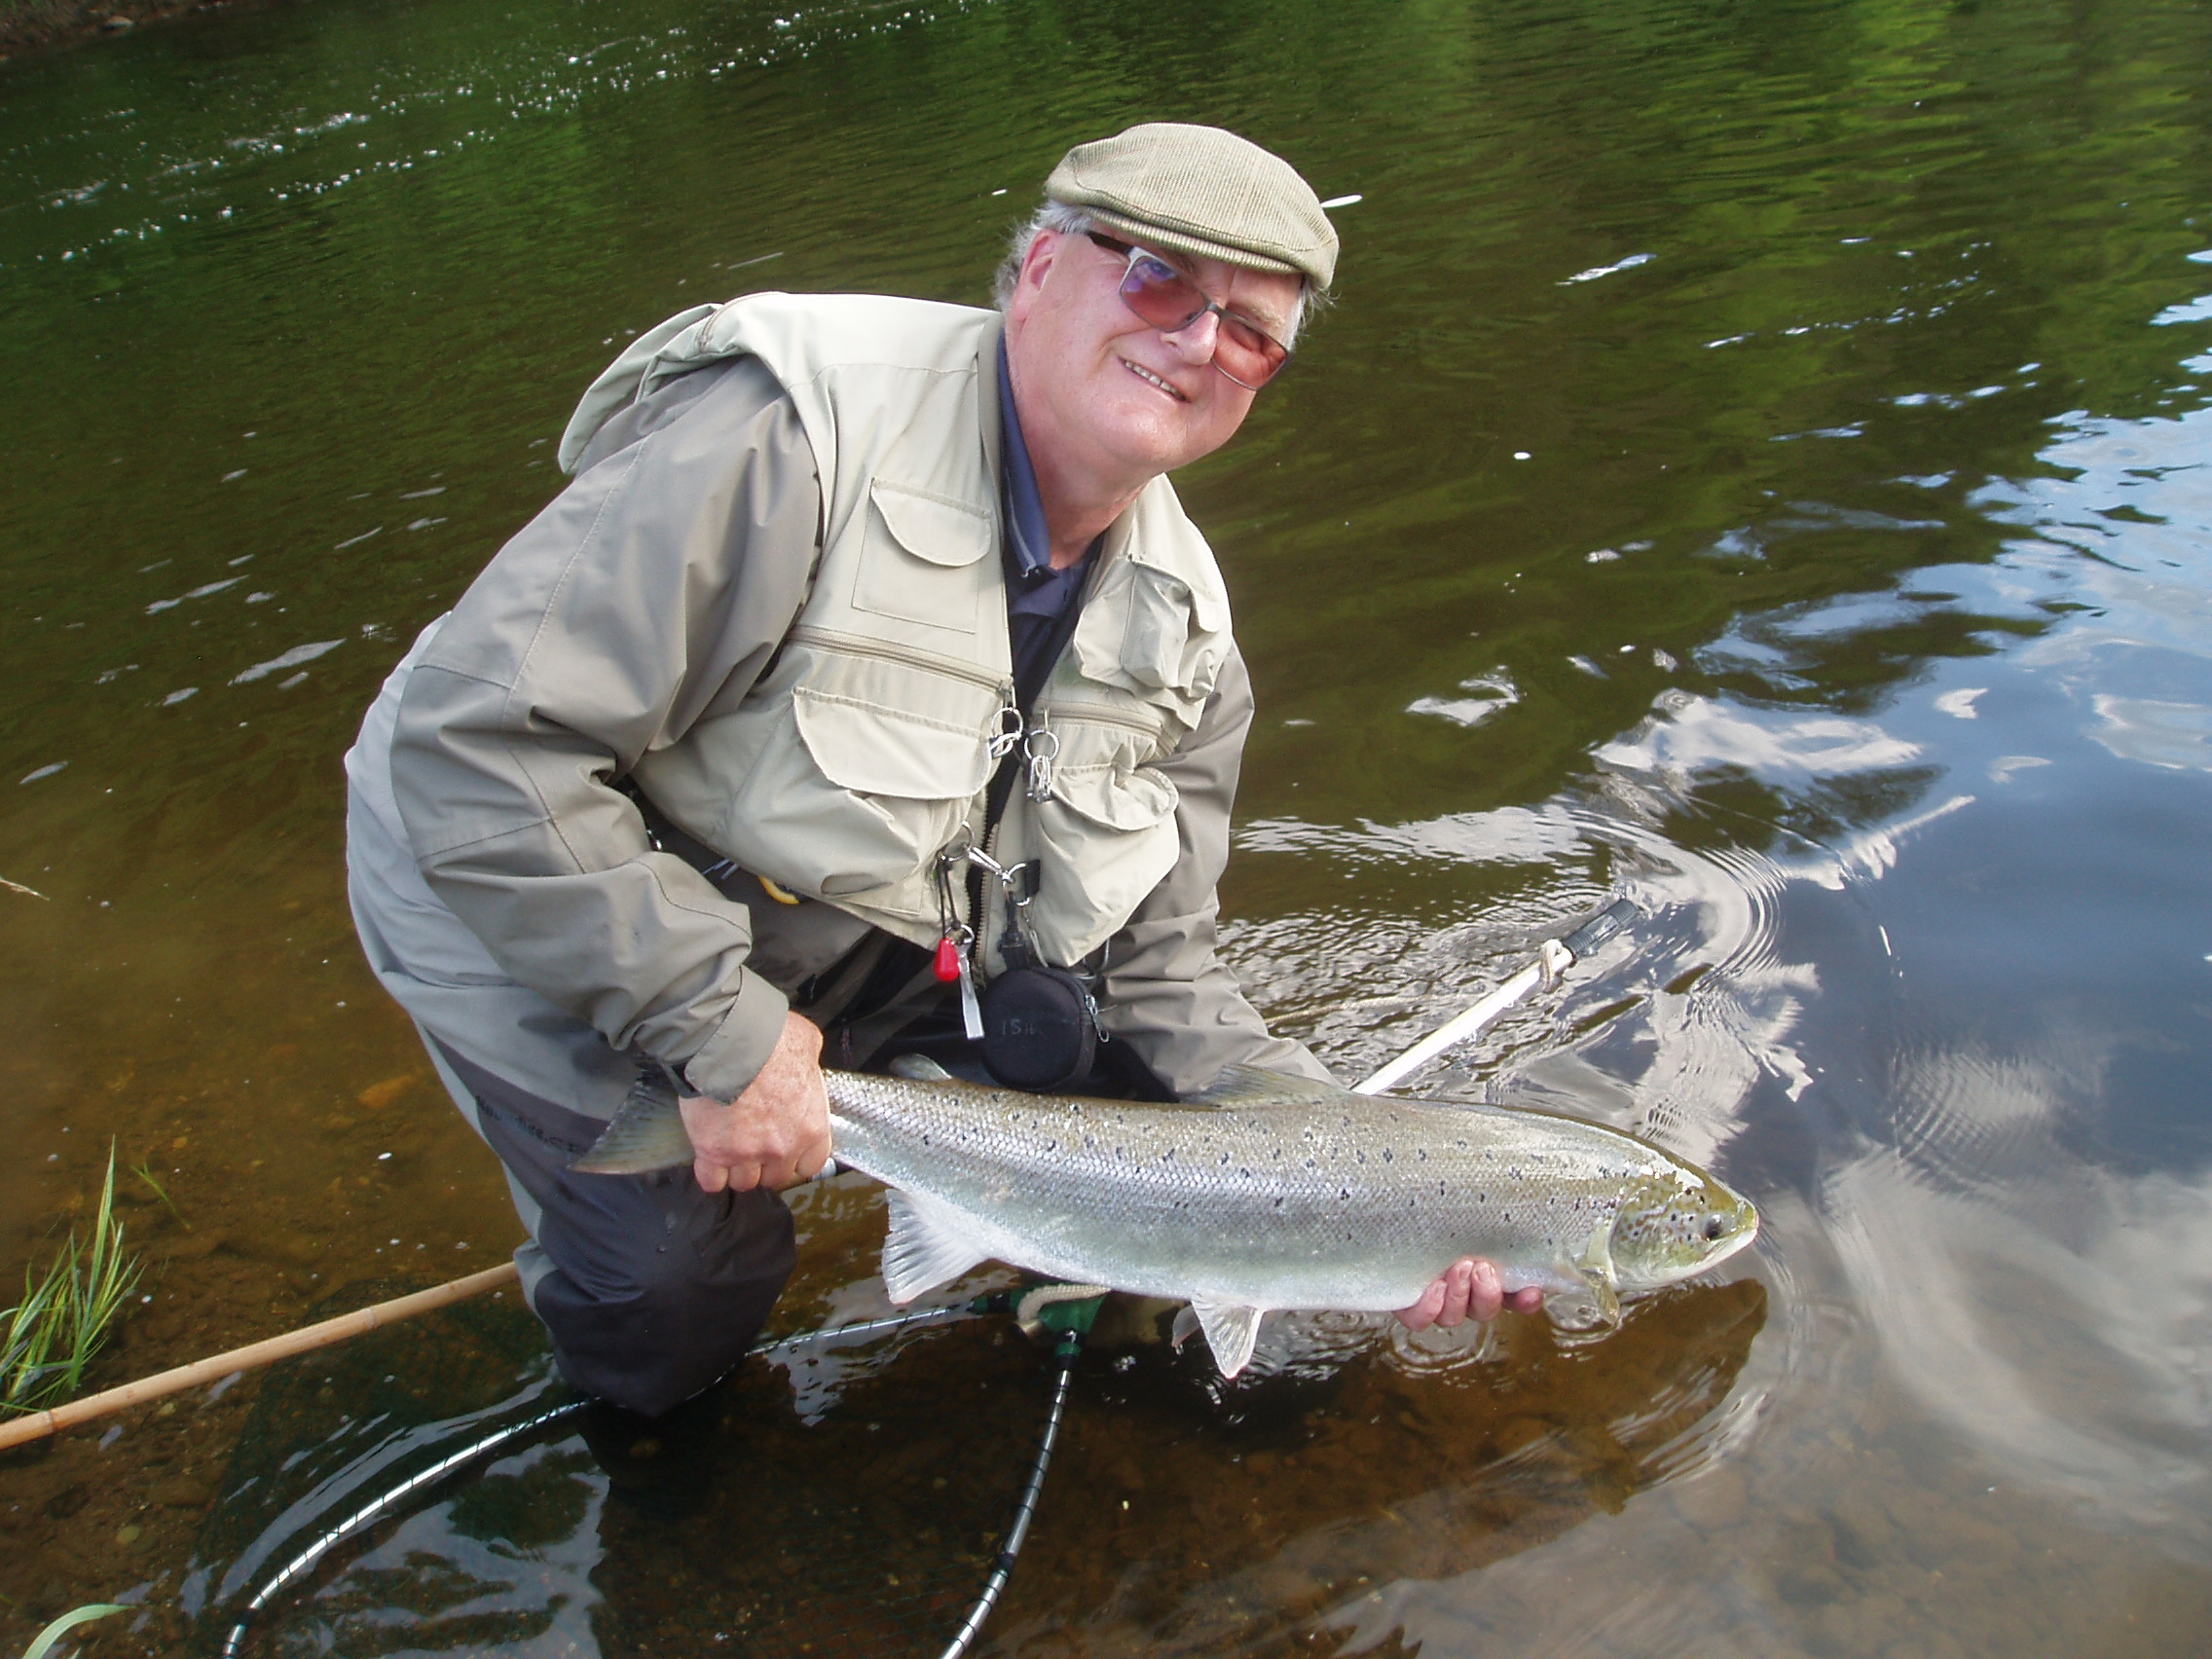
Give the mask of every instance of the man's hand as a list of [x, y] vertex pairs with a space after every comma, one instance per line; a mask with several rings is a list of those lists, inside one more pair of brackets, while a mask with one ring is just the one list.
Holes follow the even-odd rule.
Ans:
[[1541, 1307], [1541, 1288], [1530, 1287], [1507, 1294], [1503, 1289], [1498, 1268], [1488, 1260], [1462, 1257], [1427, 1287], [1415, 1305], [1397, 1311], [1396, 1316], [1409, 1330], [1419, 1331], [1437, 1323], [1452, 1329], [1470, 1317], [1478, 1321], [1493, 1320], [1503, 1308], [1522, 1313], [1533, 1313]]
[[779, 1191], [813, 1177], [830, 1159], [830, 1143], [826, 1088], [819, 1061], [823, 1033], [797, 1014], [789, 1014], [775, 1048], [747, 1089], [728, 1104], [709, 1097], [683, 1097], [680, 1103], [684, 1124], [695, 1153], [694, 1176], [705, 1192], [747, 1191], [760, 1185]]

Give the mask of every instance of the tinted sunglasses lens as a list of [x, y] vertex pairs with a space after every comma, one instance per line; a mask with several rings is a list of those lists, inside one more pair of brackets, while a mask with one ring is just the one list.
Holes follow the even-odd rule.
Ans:
[[1234, 315], [1223, 313], [1215, 350], [1215, 362], [1230, 379], [1248, 388], [1257, 388], [1272, 377], [1288, 358], [1287, 349], [1252, 325]]
[[1131, 261], [1119, 291], [1130, 310], [1150, 326], [1171, 333], [1180, 330], [1203, 311], [1207, 303], [1200, 289], [1181, 273], [1160, 261], [1141, 256]]
[[[1180, 331], [1208, 309], [1207, 297], [1186, 275], [1157, 259], [1142, 254], [1132, 259], [1119, 291], [1130, 311], [1150, 326], [1170, 334]], [[1250, 323], [1224, 311], [1216, 340], [1215, 362], [1226, 375], [1240, 386], [1256, 389], [1272, 377], [1287, 359], [1288, 350]]]

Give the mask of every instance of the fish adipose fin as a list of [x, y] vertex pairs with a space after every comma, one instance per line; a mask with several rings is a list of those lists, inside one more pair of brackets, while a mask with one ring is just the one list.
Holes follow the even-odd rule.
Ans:
[[1254, 1349], [1263, 1310], [1253, 1307], [1194, 1299], [1191, 1307], [1212, 1351], [1221, 1374], [1226, 1379], [1235, 1377], [1246, 1366]]
[[1209, 1087], [1184, 1098], [1185, 1104], [1214, 1107], [1226, 1107], [1252, 1104], [1325, 1104], [1348, 1097], [1347, 1092], [1335, 1084], [1257, 1067], [1235, 1065], [1226, 1068]]
[[924, 1214], [904, 1195], [894, 1189], [888, 1193], [889, 1232], [882, 1253], [882, 1273], [890, 1299], [896, 1305], [903, 1305], [919, 1295], [959, 1276], [991, 1257], [968, 1238]]
[[569, 1166], [572, 1171], [588, 1174], [639, 1174], [690, 1165], [695, 1154], [682, 1121], [676, 1088], [658, 1066], [647, 1066], [640, 1076], [594, 1145]]
[[937, 1083], [949, 1083], [957, 1081], [941, 1064], [920, 1053], [901, 1054], [887, 1063], [890, 1074], [911, 1081]]

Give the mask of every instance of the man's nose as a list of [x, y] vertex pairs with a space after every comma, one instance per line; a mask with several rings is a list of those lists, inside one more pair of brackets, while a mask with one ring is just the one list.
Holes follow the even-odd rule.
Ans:
[[1209, 309], [1173, 333], [1163, 333], [1163, 339], [1184, 358], [1196, 365], [1209, 363], [1214, 355], [1218, 340], [1219, 316]]

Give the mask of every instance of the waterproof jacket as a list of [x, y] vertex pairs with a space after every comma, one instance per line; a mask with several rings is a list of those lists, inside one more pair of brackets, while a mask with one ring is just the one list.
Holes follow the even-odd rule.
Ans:
[[[790, 989], [833, 966], [871, 927], [929, 944], [944, 925], [936, 855], [967, 834], [982, 838], [994, 738], [1014, 729], [1000, 537], [997, 314], [873, 296], [761, 296], [684, 313], [638, 340], [587, 393], [559, 452], [578, 479], [499, 554], [387, 686], [391, 799], [426, 893], [466, 926], [502, 974], [622, 1050], [681, 1065], [694, 1088], [726, 1097], [740, 1091], [774, 1045]], [[1187, 1092], [1233, 1061], [1320, 1071], [1300, 1047], [1271, 1038], [1214, 951], [1215, 897], [1250, 697], [1212, 556], [1161, 478], [1109, 530], [1075, 635], [1026, 719], [1031, 758], [992, 836], [1001, 863], [1037, 860], [1042, 881], [1028, 915], [1048, 959], [1103, 960], [1102, 1018], [1169, 1088]], [[624, 780], [699, 847], [729, 862], [709, 876], [655, 845]], [[994, 967], [1002, 909], [975, 912], [985, 968]], [[499, 1033], [486, 1029], [454, 1044], [498, 1070]], [[755, 875], [801, 899], [777, 903]]]

